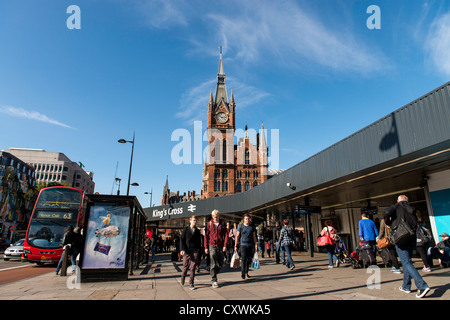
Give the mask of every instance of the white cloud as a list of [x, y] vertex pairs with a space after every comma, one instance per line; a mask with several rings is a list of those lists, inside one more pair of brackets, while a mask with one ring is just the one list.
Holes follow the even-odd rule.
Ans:
[[440, 72], [446, 76], [450, 76], [450, 13], [448, 13], [435, 19], [431, 26], [427, 41], [426, 42], [426, 50], [428, 51], [430, 58], [432, 62]]
[[307, 12], [294, 2], [286, 1], [281, 4], [276, 1], [266, 1], [255, 3], [244, 1], [247, 6], [236, 10], [236, 14], [230, 15], [213, 13], [207, 16], [211, 22], [211, 26], [217, 26], [218, 38], [222, 38], [236, 54], [241, 59], [245, 62], [252, 62], [260, 60], [269, 61], [274, 64], [300, 68], [307, 67], [312, 63], [337, 71], [364, 73], [379, 71], [387, 65], [387, 60], [381, 52], [375, 48], [368, 48], [364, 43], [364, 39], [358, 39], [348, 30], [328, 27], [321, 21], [320, 16]]
[[140, 0], [136, 2], [137, 8], [141, 14], [145, 17], [145, 23], [155, 28], [160, 28], [165, 29], [176, 26], [186, 26], [188, 23], [188, 18], [186, 12], [189, 8], [185, 1], [181, 0]]
[[36, 111], [28, 111], [22, 108], [17, 108], [10, 106], [1, 106], [0, 108], [0, 112], [8, 115], [18, 117], [30, 119], [39, 121], [56, 125], [67, 128], [71, 128], [72, 129], [73, 128], [63, 123], [56, 120], [50, 118], [45, 115], [40, 113]]
[[216, 2], [206, 2], [175, 0], [140, 0], [147, 13], [147, 23], [154, 27], [167, 29], [176, 26], [184, 26], [186, 31], [184, 39], [194, 45], [191, 54], [217, 55], [217, 46], [223, 44], [225, 56], [241, 62], [243, 66], [248, 63], [260, 63], [267, 60], [274, 65], [303, 70], [312, 66], [319, 66], [332, 71], [366, 74], [380, 71], [391, 65], [388, 59], [377, 47], [368, 45], [364, 38], [358, 38], [351, 29], [351, 24], [345, 24], [339, 16], [342, 12], [336, 12], [335, 17], [341, 24], [335, 25], [321, 16], [321, 12], [306, 11], [307, 2], [287, 0], [283, 1], [261, 0], [229, 0], [224, 4]]

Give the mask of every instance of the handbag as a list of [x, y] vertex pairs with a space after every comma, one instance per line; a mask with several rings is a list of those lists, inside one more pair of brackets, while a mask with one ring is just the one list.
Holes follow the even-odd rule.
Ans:
[[382, 249], [388, 247], [390, 245], [390, 241], [389, 238], [385, 237], [386, 238], [383, 238], [377, 241], [377, 244], [380, 249]]
[[425, 244], [431, 242], [432, 238], [430, 230], [429, 230], [425, 227], [421, 225], [418, 225], [417, 232], [417, 243]]
[[322, 247], [320, 246], [332, 245], [333, 243], [333, 242], [327, 228], [327, 234], [323, 236], [320, 236], [318, 237], [317, 246]]
[[410, 241], [416, 238], [416, 231], [412, 229], [406, 221], [402, 218], [400, 223], [394, 228], [391, 228], [391, 230], [390, 237], [393, 244], [399, 247], [402, 247], [412, 242]]

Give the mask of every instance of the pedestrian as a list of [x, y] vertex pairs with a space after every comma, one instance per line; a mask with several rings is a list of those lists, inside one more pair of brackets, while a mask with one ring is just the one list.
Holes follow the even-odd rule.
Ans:
[[144, 246], [144, 252], [142, 262], [144, 264], [148, 264], [150, 249], [150, 239], [149, 239], [147, 234], [145, 235]]
[[434, 247], [428, 249], [428, 256], [427, 254], [429, 264], [432, 269], [433, 266], [433, 256], [435, 256], [439, 259], [441, 260], [441, 266], [445, 268], [449, 266], [450, 262], [450, 239], [448, 233], [443, 232], [439, 236], [442, 240]]
[[151, 236], [149, 245], [150, 245], [152, 255], [151, 258], [151, 262], [154, 262], [155, 260], [157, 248], [158, 239], [157, 238], [157, 230], [155, 227]]
[[238, 223], [234, 222], [232, 228], [230, 223], [230, 228], [228, 228], [229, 232], [228, 234], [227, 253], [227, 262], [230, 263], [233, 254], [236, 241], [237, 229], [237, 224]]
[[252, 223], [251, 225], [251, 219], [248, 214], [244, 214], [243, 220], [243, 224], [240, 224], [237, 230], [236, 240], [234, 250], [236, 252], [238, 251], [238, 242], [240, 246], [241, 264], [241, 278], [244, 279], [249, 277], [249, 273], [248, 275], [250, 265], [251, 265], [254, 254], [258, 248], [257, 235], [256, 229]]
[[218, 288], [217, 274], [219, 273], [222, 267], [224, 258], [224, 254], [226, 250], [226, 246], [228, 238], [228, 231], [224, 222], [224, 221], [219, 218], [219, 210], [213, 210], [211, 214], [213, 218], [207, 223], [205, 233], [205, 254], [210, 255], [210, 272], [212, 279], [212, 288]]
[[293, 270], [295, 267], [294, 263], [291, 256], [291, 252], [293, 247], [294, 235], [293, 229], [288, 225], [289, 223], [287, 219], [286, 218], [283, 222], [284, 226], [281, 230], [280, 237], [278, 241], [279, 245], [281, 245], [286, 253], [286, 264], [285, 264], [288, 269]]
[[274, 226], [273, 233], [273, 241], [275, 245], [275, 252], [276, 264], [279, 264], [280, 262], [280, 254], [281, 256], [281, 260], [284, 265], [284, 263], [285, 258], [284, 251], [279, 243], [279, 239], [281, 232], [281, 227], [279, 221], [276, 221], [275, 228]]
[[[402, 273], [401, 272], [397, 257], [399, 257], [398, 256], [395, 249], [395, 245], [394, 245], [390, 242], [388, 246], [379, 250], [386, 250], [388, 251], [391, 258], [392, 263], [391, 272], [398, 274]], [[382, 219], [380, 225], [379, 240], [386, 238], [390, 240], [390, 230], [389, 226], [385, 223], [384, 219]]]
[[417, 235], [416, 250], [419, 254], [423, 263], [422, 272], [430, 272], [431, 268], [428, 261], [427, 254], [428, 249], [430, 245], [430, 242], [432, 238], [431, 231], [428, 229], [419, 212], [417, 212], [417, 229], [416, 231]]
[[270, 257], [271, 259], [271, 255], [272, 249], [271, 251], [272, 245], [272, 240], [270, 239], [266, 239], [266, 251], [269, 259]]
[[[66, 249], [67, 251], [67, 256], [70, 257], [72, 266], [73, 273], [75, 273], [76, 263], [76, 256], [77, 256], [80, 243], [80, 239], [79, 234], [75, 233], [73, 225], [69, 225], [67, 229], [67, 231], [64, 235], [62, 245], [65, 251]], [[61, 268], [64, 257], [64, 253], [60, 259], [57, 266], [56, 271], [55, 269], [57, 276]]]
[[[413, 250], [416, 246], [416, 237], [412, 236], [404, 243], [395, 243], [397, 253], [401, 261], [403, 268], [403, 284], [399, 287], [400, 291], [407, 293], [411, 293], [411, 280], [413, 279], [418, 289], [417, 298], [423, 298], [430, 290], [429, 286], [422, 278], [414, 266], [411, 259]], [[391, 239], [392, 237], [393, 232], [397, 231], [397, 228], [403, 224], [413, 230], [417, 230], [417, 219], [415, 209], [409, 205], [407, 196], [401, 194], [397, 199], [397, 203], [391, 206], [384, 211], [384, 219], [386, 224], [390, 226], [391, 230]]]
[[329, 260], [329, 268], [333, 268], [333, 258], [335, 261], [335, 266], [339, 268], [339, 261], [335, 253], [336, 249], [336, 242], [335, 238], [337, 233], [337, 231], [332, 225], [331, 221], [328, 219], [325, 223], [325, 227], [322, 230], [320, 234], [322, 236], [329, 236], [331, 240], [332, 244], [328, 244], [324, 247], [327, 251], [328, 256]]
[[258, 251], [261, 255], [262, 258], [264, 258], [265, 247], [264, 243], [265, 231], [264, 222], [260, 222], [262, 223], [256, 227], [257, 232], [258, 246]]
[[376, 244], [376, 242], [378, 235], [378, 231], [376, 226], [374, 222], [368, 218], [366, 213], [362, 213], [362, 218], [359, 222], [359, 231], [360, 241], [366, 241], [374, 248]]
[[195, 288], [194, 284], [195, 272], [201, 252], [201, 237], [200, 230], [196, 227], [197, 219], [194, 215], [189, 218], [190, 225], [184, 228], [181, 235], [180, 240], [180, 252], [182, 256], [183, 262], [183, 267], [181, 277], [181, 285], [184, 285], [186, 276], [189, 269], [190, 274], [189, 279], [190, 290], [194, 290]]

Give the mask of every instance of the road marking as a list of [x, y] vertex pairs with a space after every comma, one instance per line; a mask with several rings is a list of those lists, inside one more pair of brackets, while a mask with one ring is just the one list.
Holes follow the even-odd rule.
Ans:
[[20, 266], [12, 267], [4, 269], [0, 269], [0, 271], [4, 271], [16, 269], [20, 268], [29, 267], [33, 265], [23, 265], [25, 266]]

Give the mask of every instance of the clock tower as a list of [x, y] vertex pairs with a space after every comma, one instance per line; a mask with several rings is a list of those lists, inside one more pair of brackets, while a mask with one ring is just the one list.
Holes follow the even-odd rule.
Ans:
[[[222, 56], [222, 47], [220, 47], [220, 56], [215, 98], [211, 89], [208, 105], [207, 122], [208, 151], [204, 160], [202, 192], [203, 198], [207, 198], [226, 195], [248, 190], [243, 184], [248, 185], [255, 186], [267, 180], [267, 149], [265, 141], [264, 134], [262, 134], [263, 141], [257, 144], [263, 145], [266, 149], [265, 153], [261, 153], [257, 146], [255, 146], [251, 143], [246, 135], [242, 152], [240, 147], [234, 145], [235, 123], [235, 104], [232, 90], [229, 101], [227, 94]], [[247, 179], [247, 181], [239, 181], [244, 171], [249, 171], [245, 174], [247, 178], [254, 177], [254, 179]], [[247, 161], [251, 152], [253, 161]], [[242, 166], [237, 162], [242, 158]], [[264, 163], [265, 170], [260, 170]], [[265, 159], [261, 158], [265, 155]]]

